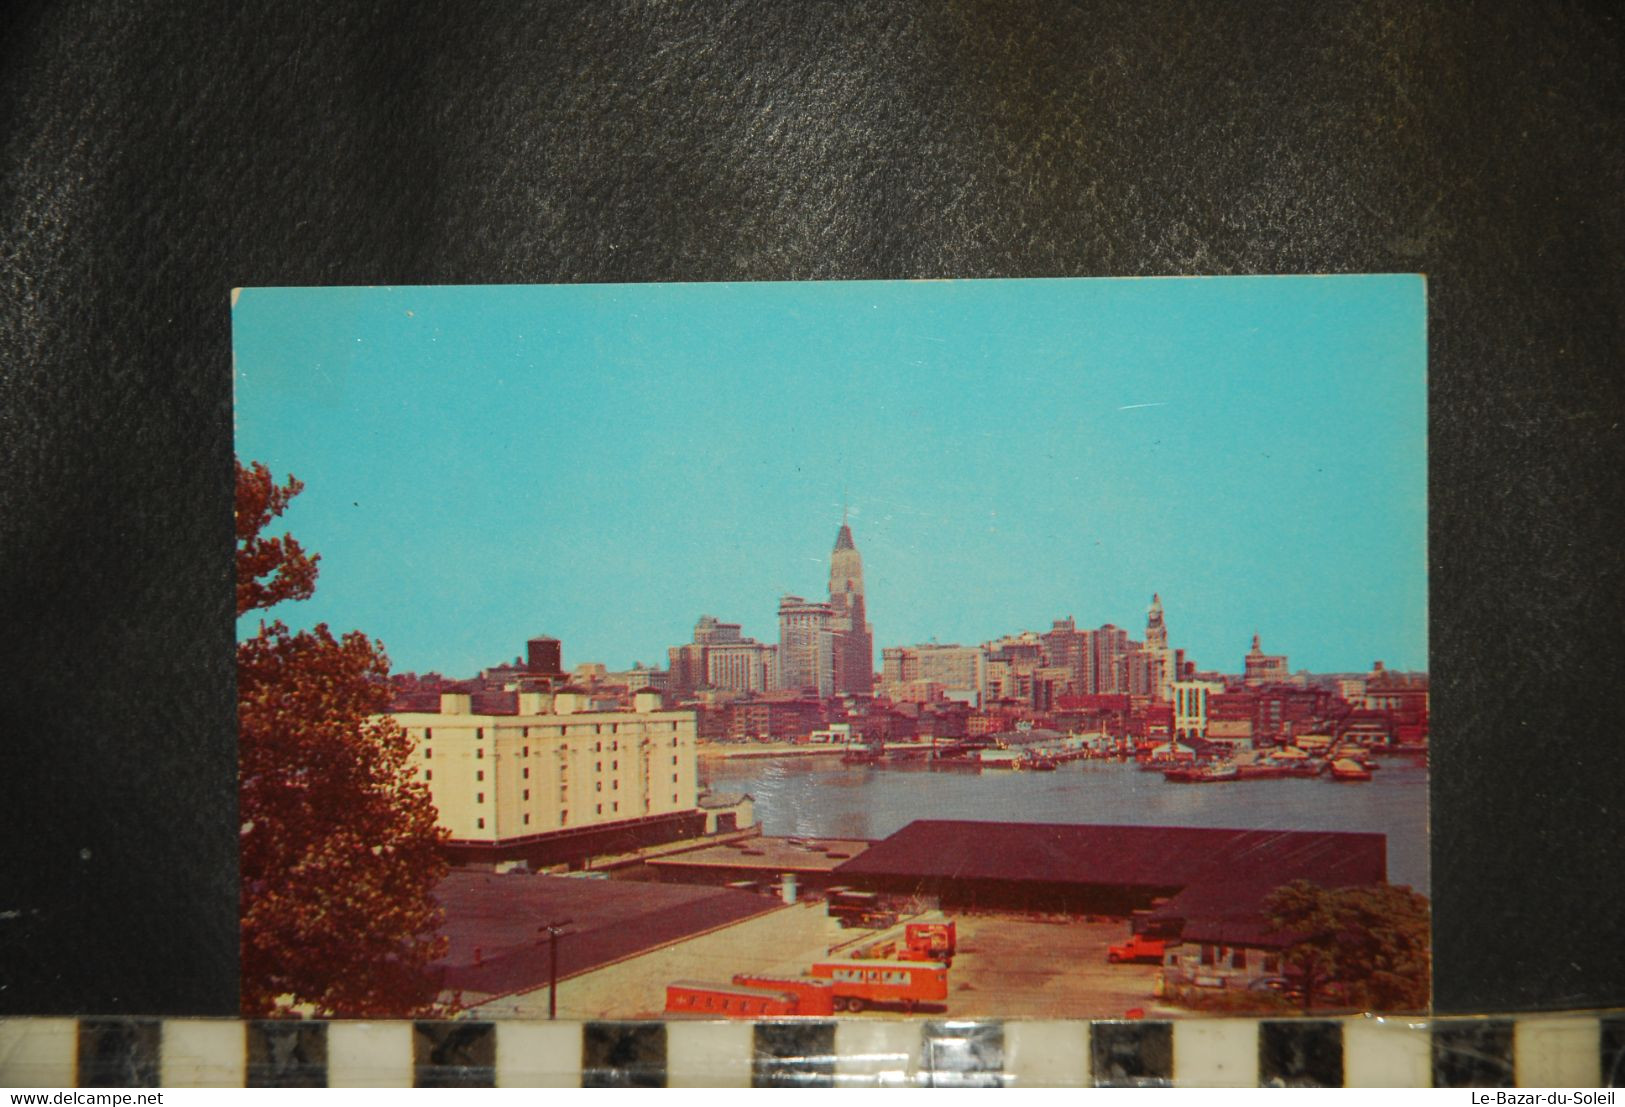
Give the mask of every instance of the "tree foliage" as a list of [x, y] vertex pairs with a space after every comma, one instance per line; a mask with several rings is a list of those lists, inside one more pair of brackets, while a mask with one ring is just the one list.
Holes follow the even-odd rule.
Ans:
[[256, 461], [247, 469], [238, 460], [236, 470], [236, 600], [238, 616], [249, 611], [268, 608], [284, 600], [308, 599], [314, 592], [319, 557], [307, 554], [292, 536], [264, 537], [262, 532], [272, 519], [283, 514], [292, 498], [302, 490], [303, 484], [290, 476], [286, 485], [277, 485], [267, 467]]
[[[437, 1013], [429, 964], [445, 950], [432, 891], [447, 869], [437, 848], [442, 836], [426, 786], [412, 780], [409, 737], [383, 714], [389, 703], [389, 662], [381, 644], [354, 630], [336, 639], [324, 624], [298, 633], [275, 621], [238, 645], [241, 848], [242, 1009], [248, 1016], [284, 1013], [291, 1009], [336, 1016], [398, 1016]], [[260, 533], [302, 487], [295, 479], [278, 488], [263, 465], [237, 466], [238, 594], [240, 613], [313, 594], [317, 561], [290, 538], [263, 539]]]
[[1329, 889], [1297, 880], [1273, 892], [1265, 907], [1274, 926], [1295, 937], [1285, 954], [1286, 962], [1305, 979], [1305, 1005], [1312, 1004], [1317, 990], [1336, 981], [1347, 1004], [1365, 1010], [1384, 1012], [1425, 1011], [1429, 1004], [1431, 972], [1430, 950], [1431, 936], [1428, 899], [1406, 887], [1378, 884]]

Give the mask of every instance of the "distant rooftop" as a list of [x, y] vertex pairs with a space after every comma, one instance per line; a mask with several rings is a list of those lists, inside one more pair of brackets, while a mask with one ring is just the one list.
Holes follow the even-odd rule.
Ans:
[[434, 713], [439, 711], [441, 693], [437, 691], [431, 692], [410, 692], [396, 693], [391, 699], [389, 711], [396, 713]]
[[788, 871], [813, 872], [829, 872], [863, 853], [873, 844], [866, 840], [765, 837], [760, 836], [649, 859], [646, 863], [657, 868], [698, 867], [732, 869], [742, 868], [767, 870], [776, 874]]

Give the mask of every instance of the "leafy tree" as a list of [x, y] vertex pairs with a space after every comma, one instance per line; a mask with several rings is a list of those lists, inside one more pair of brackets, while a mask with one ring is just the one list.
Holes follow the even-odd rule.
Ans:
[[1386, 1012], [1419, 1011], [1428, 1008], [1431, 978], [1429, 900], [1406, 887], [1378, 884], [1332, 889], [1297, 880], [1273, 892], [1265, 907], [1274, 926], [1295, 938], [1285, 953], [1285, 962], [1303, 976], [1306, 1008], [1312, 1005], [1317, 991], [1334, 980], [1342, 987], [1347, 1004], [1361, 1009]]
[[[445, 950], [445, 940], [436, 935], [442, 917], [431, 893], [447, 869], [437, 847], [442, 837], [427, 789], [412, 779], [409, 737], [384, 714], [390, 698], [389, 662], [381, 644], [354, 630], [336, 639], [325, 625], [294, 633], [278, 620], [238, 645], [241, 854], [241, 1006], [247, 1016], [307, 1011], [322, 1016], [398, 1016], [440, 1013], [428, 965]], [[239, 614], [314, 593], [317, 560], [290, 537], [263, 538], [262, 531], [303, 487], [293, 477], [279, 487], [264, 466], [237, 463], [237, 590]]]
[[307, 554], [291, 535], [270, 539], [260, 534], [273, 518], [283, 513], [294, 496], [304, 489], [302, 483], [290, 476], [286, 485], [278, 486], [267, 468], [258, 461], [246, 469], [238, 461], [236, 481], [236, 604], [239, 617], [251, 610], [268, 608], [283, 600], [307, 600], [314, 592], [319, 556]]

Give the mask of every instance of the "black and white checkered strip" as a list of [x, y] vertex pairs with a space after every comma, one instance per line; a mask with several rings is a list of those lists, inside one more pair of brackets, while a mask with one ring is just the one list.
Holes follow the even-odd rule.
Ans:
[[1171, 1022], [910, 1021], [690, 1022], [247, 1022], [201, 1019], [0, 1019], [0, 1085], [15, 1087], [266, 1086], [1194, 1086], [1596, 1087], [1625, 1085], [1625, 1012], [1423, 1021], [1363, 1018], [1273, 1021], [1206, 1019]]

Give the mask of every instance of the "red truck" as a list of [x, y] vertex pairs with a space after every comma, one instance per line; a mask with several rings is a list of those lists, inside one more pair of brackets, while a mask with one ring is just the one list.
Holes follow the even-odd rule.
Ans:
[[952, 921], [940, 921], [912, 922], [906, 924], [904, 947], [898, 954], [898, 960], [915, 961], [932, 961], [950, 964], [957, 948], [956, 924]]
[[1149, 938], [1135, 933], [1127, 942], [1109, 947], [1107, 958], [1109, 963], [1132, 962], [1151, 962], [1160, 964], [1164, 956], [1167, 939]]

